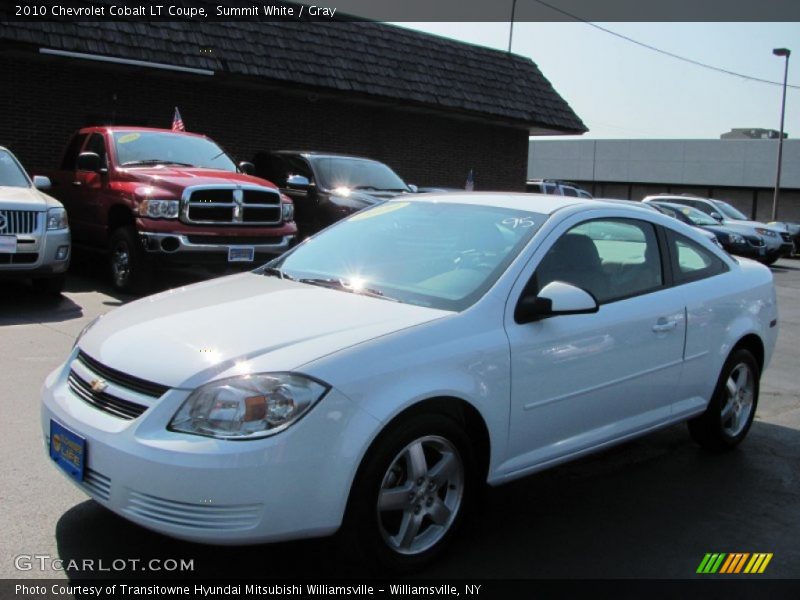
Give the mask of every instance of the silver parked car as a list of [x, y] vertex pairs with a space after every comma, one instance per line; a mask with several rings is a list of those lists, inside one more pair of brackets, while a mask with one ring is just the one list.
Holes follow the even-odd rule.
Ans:
[[0, 279], [17, 278], [31, 278], [35, 288], [43, 293], [59, 294], [63, 288], [71, 252], [71, 242], [66, 211], [58, 201], [42, 192], [50, 187], [50, 181], [47, 177], [35, 176], [32, 181], [14, 155], [7, 148], [0, 147]]

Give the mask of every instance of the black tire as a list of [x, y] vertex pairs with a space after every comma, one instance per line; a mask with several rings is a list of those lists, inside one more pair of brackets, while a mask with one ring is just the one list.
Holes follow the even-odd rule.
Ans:
[[146, 293], [152, 285], [153, 271], [153, 265], [148, 259], [138, 237], [136, 230], [131, 225], [115, 229], [111, 234], [109, 243], [110, 251], [110, 263], [112, 283], [117, 290], [122, 292], [140, 294]]
[[66, 280], [66, 274], [63, 273], [58, 275], [46, 278], [37, 278], [32, 280], [32, 284], [35, 291], [42, 294], [54, 296], [57, 296], [61, 294], [65, 286]]
[[[365, 566], [374, 573], [405, 573], [421, 569], [435, 560], [452, 541], [472, 500], [477, 487], [474, 451], [464, 430], [453, 418], [439, 414], [419, 414], [396, 423], [379, 437], [362, 463], [352, 489], [339, 541], [346, 545], [346, 555], [358, 557], [361, 568]], [[424, 474], [419, 461], [416, 476], [411, 478], [412, 456], [419, 457], [420, 448], [424, 459]], [[379, 509], [379, 500], [382, 496], [390, 508]]]
[[708, 407], [704, 413], [688, 422], [688, 426], [691, 437], [704, 448], [714, 451], [730, 450], [742, 442], [751, 427], [756, 411], [758, 402], [760, 371], [758, 364], [751, 352], [747, 349], [739, 348], [730, 355], [724, 365]]
[[780, 258], [777, 256], [774, 257], [766, 258], [761, 259], [762, 264], [769, 266], [773, 265]]

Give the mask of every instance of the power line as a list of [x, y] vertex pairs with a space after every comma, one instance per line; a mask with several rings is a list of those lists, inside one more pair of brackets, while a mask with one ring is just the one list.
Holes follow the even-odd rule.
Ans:
[[[536, 2], [568, 17], [576, 21], [581, 22], [613, 36], [647, 49], [678, 60], [697, 66], [725, 74], [738, 77], [743, 79], [782, 87], [784, 83], [747, 75], [711, 65], [667, 51], [634, 39], [586, 20], [552, 5], [542, 0], [533, 0]], [[800, 89], [798, 85], [787, 84], [787, 88]]]

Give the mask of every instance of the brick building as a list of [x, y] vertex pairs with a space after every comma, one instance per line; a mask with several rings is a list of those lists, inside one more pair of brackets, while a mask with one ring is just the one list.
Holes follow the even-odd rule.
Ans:
[[178, 106], [188, 130], [210, 135], [239, 160], [251, 160], [259, 152], [284, 148], [303, 148], [365, 155], [387, 162], [409, 183], [462, 187], [469, 169], [475, 169], [476, 189], [521, 189], [527, 171], [528, 135], [582, 133], [585, 126], [530, 59], [373, 22], [302, 23], [160, 22], [8, 22], [0, 24], [0, 143], [12, 149], [32, 173], [53, 169], [72, 131], [87, 124], [110, 123], [170, 127], [174, 106]]

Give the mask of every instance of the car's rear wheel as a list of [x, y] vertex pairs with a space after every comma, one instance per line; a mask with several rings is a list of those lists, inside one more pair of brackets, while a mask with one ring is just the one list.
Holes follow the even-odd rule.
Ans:
[[753, 422], [758, 402], [760, 370], [754, 357], [748, 349], [740, 348], [730, 355], [723, 368], [708, 408], [702, 415], [689, 421], [689, 431], [694, 440], [704, 447], [715, 451], [731, 449], [740, 443], [746, 436]]
[[403, 572], [419, 569], [430, 563], [446, 548], [459, 526], [475, 486], [475, 474], [473, 452], [469, 440], [460, 425], [447, 415], [426, 414], [403, 420], [382, 435], [361, 467], [353, 488], [343, 531], [345, 541], [356, 544], [356, 550], [362, 561], [374, 569]]
[[130, 226], [117, 228], [112, 234], [110, 240], [110, 261], [112, 280], [115, 288], [120, 291], [130, 293], [145, 293], [149, 288], [152, 282], [152, 265], [147, 259], [144, 250], [138, 240], [136, 231]]

